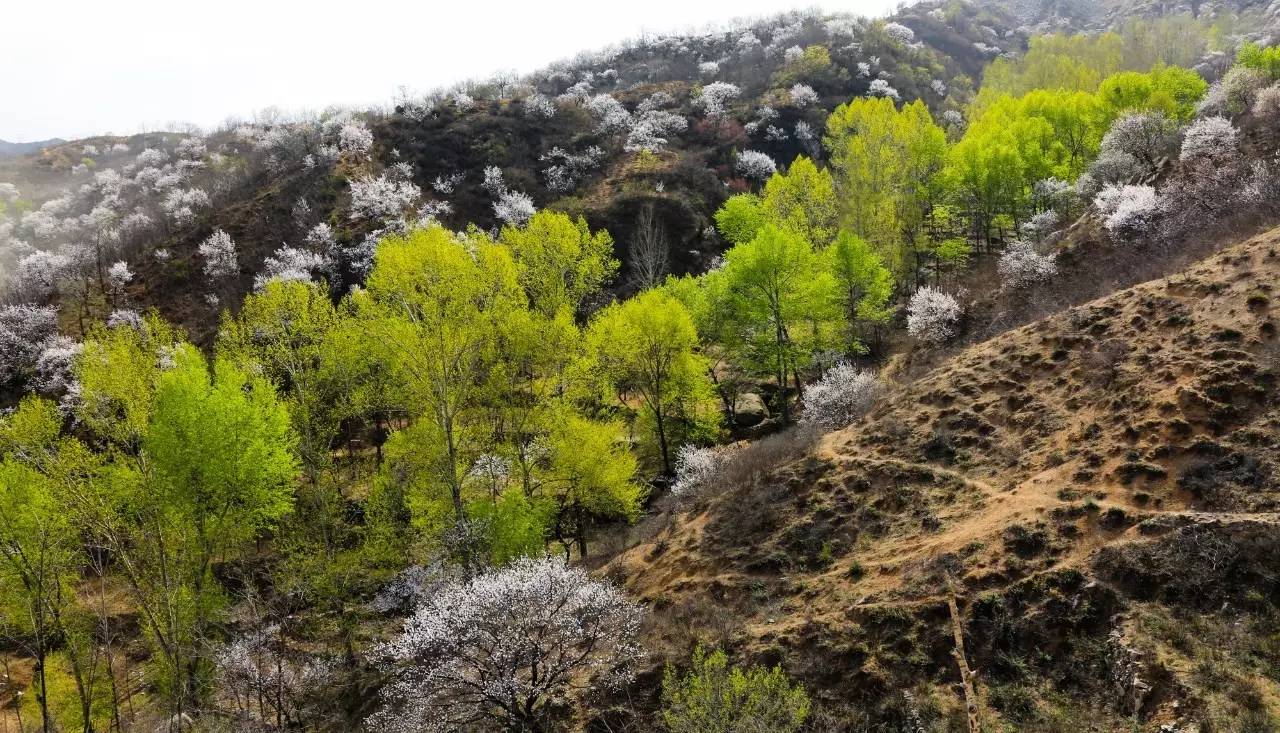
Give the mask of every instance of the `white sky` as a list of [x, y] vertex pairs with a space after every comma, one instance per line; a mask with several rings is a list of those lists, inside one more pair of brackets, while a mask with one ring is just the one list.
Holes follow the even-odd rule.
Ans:
[[206, 127], [271, 106], [286, 110], [321, 109], [332, 104], [365, 106], [390, 103], [401, 85], [417, 92], [505, 69], [530, 72], [552, 61], [649, 32], [667, 32], [808, 6], [880, 16], [897, 5], [897, 0], [528, 0], [145, 0], [6, 0], [0, 13], [0, 140], [23, 141], [54, 137], [73, 138], [105, 133], [128, 134], [187, 121]]

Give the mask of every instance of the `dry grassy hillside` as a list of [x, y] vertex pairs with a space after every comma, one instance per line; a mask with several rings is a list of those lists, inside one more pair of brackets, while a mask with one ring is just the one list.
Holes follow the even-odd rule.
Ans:
[[681, 654], [697, 640], [726, 645], [744, 660], [779, 661], [821, 693], [829, 706], [882, 722], [921, 720], [926, 730], [966, 730], [948, 600], [957, 599], [967, 663], [976, 670], [979, 716], [988, 730], [1131, 730], [1270, 731], [1280, 726], [1280, 628], [1276, 607], [1280, 576], [1279, 476], [1280, 404], [1275, 288], [1280, 281], [1280, 229], [1218, 252], [1179, 275], [1127, 289], [973, 346], [914, 383], [898, 386], [861, 422], [809, 444], [800, 436], [779, 437], [745, 450], [728, 489], [704, 498], [655, 537], [615, 560], [611, 572], [656, 606], [653, 647]]

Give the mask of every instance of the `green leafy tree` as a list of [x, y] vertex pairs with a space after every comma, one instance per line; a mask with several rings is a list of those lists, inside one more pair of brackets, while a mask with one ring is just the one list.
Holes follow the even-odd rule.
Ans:
[[715, 218], [719, 232], [724, 239], [733, 244], [740, 244], [753, 239], [765, 221], [765, 215], [760, 198], [754, 194], [744, 193], [730, 197], [715, 214]]
[[597, 293], [608, 280], [616, 274], [619, 264], [613, 257], [613, 239], [607, 231], [591, 232], [584, 218], [573, 219], [562, 213], [544, 210], [535, 213], [524, 226], [505, 226], [499, 236], [499, 241], [508, 246], [517, 266], [518, 280], [528, 295], [530, 307], [548, 317], [553, 317], [563, 307], [574, 313], [580, 310], [585, 300]]
[[[156, 332], [116, 329], [89, 340], [76, 369], [85, 394], [94, 396], [81, 405], [80, 419], [119, 446], [101, 480], [78, 498], [86, 531], [112, 553], [133, 594], [147, 635], [154, 647], [153, 671], [176, 716], [189, 711], [206, 695], [209, 666], [205, 641], [225, 605], [225, 591], [213, 573], [214, 563], [234, 560], [259, 533], [273, 526], [292, 509], [293, 484], [298, 468], [288, 412], [265, 377], [249, 375], [222, 359], [211, 368], [192, 346], [156, 338]], [[124, 427], [104, 420], [103, 410], [112, 406], [122, 409]], [[140, 437], [132, 433], [143, 419]]]
[[824, 246], [834, 238], [838, 224], [839, 208], [832, 177], [828, 169], [820, 169], [807, 157], [799, 156], [785, 173], [775, 173], [766, 183], [761, 195], [761, 207], [768, 222], [778, 226], [790, 228], [800, 233], [814, 246]]
[[367, 335], [367, 347], [389, 367], [400, 404], [414, 421], [416, 465], [424, 471], [424, 485], [432, 493], [445, 492], [456, 523], [466, 522], [462, 480], [474, 459], [484, 451], [488, 432], [486, 401], [494, 390], [495, 369], [500, 365], [500, 344], [513, 314], [525, 307], [525, 296], [517, 281], [517, 268], [508, 248], [477, 234], [465, 243], [437, 224], [381, 243], [365, 290], [353, 298], [356, 314]]
[[606, 389], [625, 405], [635, 395], [652, 420], [663, 471], [669, 475], [672, 471], [672, 426], [679, 416], [697, 413], [697, 404], [710, 395], [706, 362], [696, 352], [698, 337], [691, 315], [682, 303], [661, 290], [649, 290], [625, 301], [611, 305], [598, 313], [589, 327], [587, 338], [592, 358]]
[[554, 516], [552, 534], [568, 549], [569, 538], [575, 542], [581, 556], [586, 557], [588, 536], [592, 522], [599, 518], [634, 520], [638, 515], [647, 492], [645, 487], [635, 481], [637, 459], [625, 446], [621, 426], [615, 423], [594, 421], [569, 412], [564, 415], [548, 440], [547, 469], [540, 483], [540, 494], [551, 503]]
[[768, 670], [757, 666], [745, 671], [729, 664], [724, 652], [717, 650], [708, 655], [700, 646], [694, 653], [691, 669], [682, 677], [668, 664], [662, 686], [662, 718], [668, 730], [674, 733], [738, 733], [742, 731], [757, 731], [761, 733], [795, 733], [801, 729], [810, 712], [810, 701], [803, 687], [792, 684], [779, 666]]
[[[57, 685], [57, 667], [71, 667], [80, 703], [71, 707], [73, 715], [60, 715], [64, 722], [91, 731], [98, 691], [94, 684], [103, 667], [93, 644], [84, 645], [78, 621], [85, 615], [76, 598], [80, 570], [87, 562], [71, 499], [75, 496], [74, 484], [82, 482], [96, 470], [97, 459], [78, 440], [61, 436], [62, 419], [53, 403], [33, 397], [23, 401], [16, 412], [0, 421], [0, 604], [9, 634], [35, 661], [35, 698], [44, 732], [62, 728], [54, 720], [59, 703], [52, 691]], [[68, 650], [54, 666], [53, 653], [62, 646]]]
[[[725, 266], [707, 276], [708, 296], [717, 302], [710, 307], [732, 319], [725, 327], [731, 346], [743, 361], [759, 372], [773, 375], [783, 393], [790, 379], [795, 382], [796, 392], [800, 392], [799, 371], [813, 351], [829, 342], [839, 319], [833, 309], [835, 282], [823, 259], [800, 234], [767, 224], [752, 241], [732, 248], [725, 254]], [[789, 420], [789, 409], [784, 393], [780, 403], [783, 421]]]
[[836, 291], [845, 325], [844, 348], [848, 353], [860, 353], [866, 349], [859, 339], [860, 326], [869, 326], [877, 333], [893, 317], [889, 302], [895, 285], [892, 274], [872, 247], [864, 240], [849, 232], [842, 232], [825, 252], [836, 283]]
[[830, 152], [846, 227], [890, 255], [890, 266], [899, 273], [911, 260], [910, 251], [923, 230], [928, 212], [941, 195], [940, 187], [945, 181], [937, 176], [946, 161], [947, 146], [945, 132], [935, 124], [924, 102], [917, 101], [897, 109], [892, 100], [885, 98], [859, 98], [837, 108], [828, 119], [824, 143]]

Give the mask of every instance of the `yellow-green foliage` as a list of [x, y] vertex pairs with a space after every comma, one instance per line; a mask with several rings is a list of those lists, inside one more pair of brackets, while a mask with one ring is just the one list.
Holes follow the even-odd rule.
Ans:
[[923, 226], [926, 213], [937, 195], [937, 174], [942, 169], [947, 149], [945, 132], [935, 124], [926, 106], [919, 100], [897, 109], [892, 100], [885, 98], [859, 98], [837, 108], [828, 119], [824, 143], [830, 152], [845, 226], [890, 254], [893, 270], [903, 268], [910, 259], [905, 252]]
[[717, 650], [708, 655], [700, 646], [694, 653], [690, 670], [681, 677], [670, 664], [665, 670], [662, 687], [662, 720], [671, 733], [735, 733], [748, 730], [760, 733], [793, 733], [800, 730], [809, 714], [810, 702], [803, 686], [792, 684], [780, 667], [769, 669], [757, 666], [746, 670], [730, 665], [723, 651]]
[[1237, 54], [1237, 63], [1248, 68], [1254, 69], [1264, 74], [1272, 81], [1280, 79], [1280, 47], [1274, 46], [1264, 48], [1253, 42], [1249, 42], [1242, 45]]

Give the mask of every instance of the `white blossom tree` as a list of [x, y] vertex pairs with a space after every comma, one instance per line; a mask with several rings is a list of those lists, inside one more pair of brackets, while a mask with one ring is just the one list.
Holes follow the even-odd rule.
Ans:
[[34, 368], [38, 357], [46, 344], [57, 335], [57, 311], [55, 307], [23, 304], [0, 307], [0, 385], [13, 379], [29, 375]]
[[229, 234], [219, 228], [199, 245], [198, 252], [204, 261], [203, 272], [211, 280], [219, 282], [231, 277], [238, 273], [239, 267], [236, 246]]
[[501, 193], [493, 204], [495, 215], [502, 222], [517, 226], [523, 225], [537, 212], [531, 197], [521, 192], [506, 190]]
[[1177, 146], [1178, 125], [1158, 112], [1138, 112], [1119, 117], [1110, 127], [1101, 142], [1099, 157], [1104, 158], [1121, 154], [1130, 156], [1140, 164], [1145, 172], [1152, 172], [1161, 158], [1172, 155]]
[[385, 173], [376, 177], [368, 175], [350, 181], [351, 199], [351, 209], [350, 218], [354, 220], [370, 220], [382, 222], [404, 216], [407, 210], [411, 209], [421, 197], [421, 190], [411, 181], [392, 178]]
[[599, 94], [588, 98], [583, 105], [596, 120], [597, 124], [596, 132], [607, 134], [628, 131], [632, 124], [632, 115], [616, 98], [609, 94]]
[[1180, 159], [1185, 162], [1198, 161], [1219, 161], [1235, 157], [1238, 153], [1237, 144], [1237, 130], [1227, 118], [1220, 116], [1213, 116], [1196, 120], [1185, 131], [1181, 150]]
[[962, 313], [961, 307], [955, 297], [931, 286], [925, 286], [914, 292], [908, 304], [907, 330], [910, 336], [935, 344], [943, 343], [955, 335], [955, 327]]
[[1133, 239], [1151, 230], [1160, 211], [1160, 200], [1155, 188], [1145, 185], [1128, 185], [1120, 186], [1112, 184], [1103, 188], [1095, 198], [1094, 205], [1103, 219], [1104, 225], [1112, 235], [1122, 239]]
[[452, 731], [471, 728], [540, 731], [551, 730], [553, 709], [584, 690], [611, 687], [629, 681], [644, 652], [637, 641], [643, 611], [612, 585], [592, 579], [585, 571], [553, 558], [524, 559], [470, 580], [448, 583], [429, 596], [406, 622], [401, 634], [378, 650], [376, 657], [393, 675], [381, 693], [384, 706], [371, 721], [377, 728], [393, 732]]
[[1031, 242], [1019, 240], [1009, 244], [1001, 255], [997, 267], [1002, 282], [1006, 287], [1015, 288], [1023, 287], [1052, 278], [1058, 272], [1053, 254], [1043, 255], [1037, 252]]
[[324, 256], [305, 250], [285, 245], [264, 260], [262, 272], [255, 276], [254, 286], [255, 290], [260, 290], [272, 281], [293, 281], [312, 282], [315, 274], [330, 269], [330, 262]]
[[344, 154], [355, 160], [361, 160], [368, 157], [372, 149], [374, 141], [373, 134], [361, 120], [351, 120], [344, 124], [338, 133], [338, 148]]
[[789, 96], [793, 105], [797, 107], [805, 107], [819, 103], [819, 95], [811, 86], [801, 83], [794, 84], [789, 92]]
[[738, 153], [735, 163], [735, 170], [746, 178], [758, 181], [764, 181], [774, 174], [778, 168], [771, 157], [761, 151], [745, 150]]
[[899, 23], [893, 22], [885, 23], [884, 31], [887, 36], [898, 43], [908, 44], [914, 41], [915, 35], [913, 31], [908, 27]]
[[869, 411], [883, 391], [883, 386], [873, 371], [859, 369], [846, 362], [840, 362], [828, 369], [819, 380], [806, 388], [803, 399], [803, 412], [800, 419], [800, 423], [814, 425], [829, 430], [833, 430], [845, 427]]
[[124, 297], [125, 291], [134, 278], [134, 274], [129, 268], [127, 263], [123, 261], [117, 261], [111, 265], [107, 272], [107, 292], [114, 306]]
[[727, 115], [727, 105], [741, 95], [741, 89], [736, 85], [725, 82], [713, 82], [702, 87], [700, 94], [695, 98], [695, 105], [703, 110], [708, 119], [720, 119]]
[[900, 98], [899, 92], [894, 88], [885, 79], [875, 79], [870, 82], [867, 95], [871, 96], [886, 97], [898, 101]]

